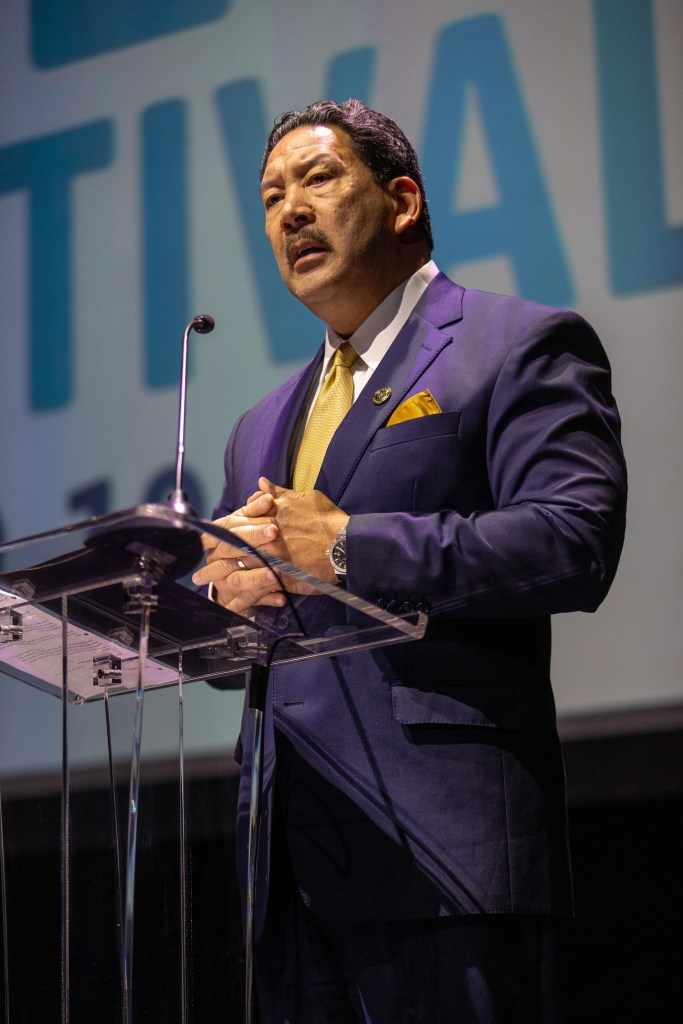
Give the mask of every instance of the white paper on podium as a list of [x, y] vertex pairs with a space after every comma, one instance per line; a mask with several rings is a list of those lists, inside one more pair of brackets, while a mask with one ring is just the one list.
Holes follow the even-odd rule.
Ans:
[[[62, 682], [62, 618], [48, 611], [26, 603], [24, 599], [0, 587], [0, 610], [15, 608], [22, 617], [23, 637], [17, 640], [4, 639], [0, 645], [0, 657], [4, 670], [21, 680], [53, 694], [61, 692]], [[139, 659], [129, 648], [75, 625], [67, 624], [67, 634], [69, 699], [75, 702], [89, 701], [93, 695], [93, 659], [110, 655], [121, 660], [121, 681], [108, 687], [109, 693], [121, 693], [137, 688]], [[145, 666], [145, 687], [168, 685], [178, 681], [178, 671], [149, 658]]]

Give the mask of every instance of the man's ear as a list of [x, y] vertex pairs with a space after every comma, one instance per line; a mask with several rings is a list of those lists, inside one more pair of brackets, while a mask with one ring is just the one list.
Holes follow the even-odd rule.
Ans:
[[394, 222], [394, 230], [397, 235], [401, 235], [419, 222], [422, 211], [422, 199], [420, 191], [414, 180], [407, 176], [402, 176], [393, 179], [387, 184], [387, 189], [394, 202], [395, 213]]

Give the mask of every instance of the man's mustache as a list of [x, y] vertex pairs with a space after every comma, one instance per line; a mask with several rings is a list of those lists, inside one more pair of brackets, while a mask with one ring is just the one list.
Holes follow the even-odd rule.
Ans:
[[302, 242], [309, 241], [325, 249], [331, 249], [331, 244], [325, 233], [316, 228], [308, 227], [303, 227], [295, 234], [288, 236], [284, 244], [285, 254], [288, 262], [292, 267], [294, 262], [290, 253], [294, 247], [300, 248]]

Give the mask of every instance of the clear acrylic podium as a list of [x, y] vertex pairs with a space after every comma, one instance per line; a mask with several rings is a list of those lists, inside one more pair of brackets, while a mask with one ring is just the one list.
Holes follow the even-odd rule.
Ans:
[[[426, 615], [397, 616], [260, 551], [259, 556], [276, 572], [314, 586], [316, 597], [292, 597], [286, 630], [277, 615], [249, 620], [229, 612], [179, 582], [202, 561], [201, 531], [240, 545], [236, 538], [196, 516], [188, 507], [158, 503], [100, 517], [0, 546], [0, 553], [13, 567], [0, 573], [0, 670], [26, 686], [56, 697], [61, 758], [53, 804], [59, 808], [59, 854], [58, 907], [35, 886], [18, 901], [12, 899], [13, 878], [0, 790], [0, 873], [5, 1024], [31, 1019], [13, 997], [19, 976], [29, 968], [37, 986], [57, 986], [62, 1024], [84, 1020], [116, 1021], [173, 1020], [188, 1024], [194, 1019], [191, 994], [197, 963], [191, 936], [200, 930], [190, 885], [189, 842], [190, 821], [195, 819], [186, 772], [185, 743], [188, 694], [207, 694], [213, 703], [244, 687], [248, 675], [262, 686], [269, 666], [415, 640], [425, 635]], [[154, 755], [145, 760], [144, 706], [157, 690], [174, 696], [176, 733], [170, 774], [177, 798], [172, 814], [161, 803], [154, 815], [147, 810], [140, 776], [154, 769]], [[83, 772], [78, 795], [73, 786], [72, 757], [78, 710], [98, 703], [96, 742], [108, 794], [106, 814], [83, 798]], [[137, 1010], [136, 987], [150, 970], [169, 976], [161, 985], [175, 995], [153, 1015]], [[35, 962], [27, 966], [26, 935], [50, 916], [55, 923], [49, 970], [44, 970], [44, 955], [36, 944]], [[152, 937], [136, 917], [136, 907], [167, 871], [168, 883], [154, 904], [164, 907]], [[320, 620], [335, 623], [320, 635], [304, 635], [301, 622], [308, 601], [331, 602], [331, 613]], [[173, 853], [174, 867], [140, 875], [140, 858], [155, 841]], [[111, 960], [106, 983], [83, 986], [83, 971], [96, 977], [103, 947]], [[108, 856], [103, 863], [92, 854], [92, 830], [109, 831]], [[260, 744], [261, 697], [249, 696], [247, 712], [255, 718], [255, 744]], [[257, 836], [259, 775], [256, 771], [253, 788], [254, 850]], [[89, 869], [94, 873], [86, 899], [79, 902], [79, 890]], [[247, 994], [250, 986], [250, 938], [247, 920]], [[226, 1006], [224, 1021], [242, 1019]], [[22, 837], [30, 839], [30, 816]]]

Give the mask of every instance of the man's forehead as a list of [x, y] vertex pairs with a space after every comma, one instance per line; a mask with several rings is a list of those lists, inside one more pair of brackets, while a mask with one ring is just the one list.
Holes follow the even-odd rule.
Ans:
[[355, 157], [348, 134], [335, 126], [316, 125], [298, 127], [284, 135], [273, 148], [268, 158], [264, 171], [263, 180], [280, 170], [290, 161], [303, 163], [320, 155], [329, 154], [345, 160]]

